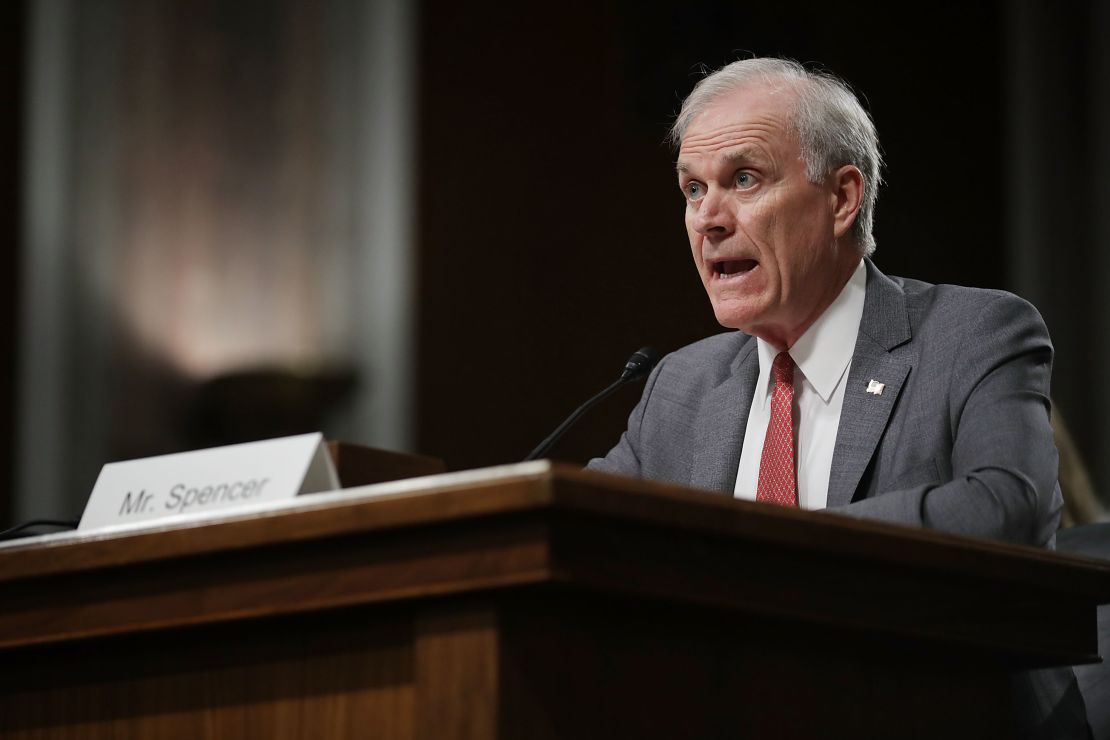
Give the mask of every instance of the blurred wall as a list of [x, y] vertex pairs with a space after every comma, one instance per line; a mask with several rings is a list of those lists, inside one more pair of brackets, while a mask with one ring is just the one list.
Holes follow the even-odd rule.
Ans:
[[[232, 426], [266, 436], [323, 427], [330, 434], [398, 448], [409, 444], [411, 120], [411, 25], [404, 1], [188, 0], [46, 0], [30, 5], [28, 196], [20, 433], [19, 516], [77, 514], [102, 463], [227, 442]], [[254, 379], [276, 390], [267, 397], [226, 392]], [[275, 417], [272, 427], [243, 425], [240, 416]], [[326, 400], [343, 406], [328, 417], [308, 407]]]

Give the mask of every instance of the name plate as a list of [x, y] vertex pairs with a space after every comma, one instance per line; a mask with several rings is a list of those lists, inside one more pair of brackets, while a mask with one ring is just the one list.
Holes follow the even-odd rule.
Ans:
[[335, 470], [320, 433], [309, 434], [106, 464], [99, 475], [78, 527], [83, 530], [214, 511], [225, 511], [240, 506], [288, 499], [300, 494], [339, 489]]

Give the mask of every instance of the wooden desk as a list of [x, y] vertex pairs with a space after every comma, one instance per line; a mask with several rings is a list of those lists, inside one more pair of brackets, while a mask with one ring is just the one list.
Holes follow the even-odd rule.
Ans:
[[54, 536], [0, 547], [0, 732], [4, 738], [377, 738], [1008, 737], [1008, 678], [1016, 669], [1096, 660], [1095, 605], [1110, 600], [1110, 566], [1042, 551], [770, 506], [538, 462], [389, 483], [302, 498], [271, 510], [126, 532]]

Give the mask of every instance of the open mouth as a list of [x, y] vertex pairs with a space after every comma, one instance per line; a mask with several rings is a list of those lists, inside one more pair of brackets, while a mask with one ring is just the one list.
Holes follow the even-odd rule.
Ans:
[[726, 278], [741, 275], [749, 272], [757, 266], [757, 261], [750, 259], [743, 259], [741, 260], [723, 260], [712, 263], [712, 269], [715, 276]]

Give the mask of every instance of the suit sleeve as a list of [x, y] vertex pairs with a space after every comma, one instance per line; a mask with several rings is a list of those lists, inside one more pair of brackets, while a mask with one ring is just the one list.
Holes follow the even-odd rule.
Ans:
[[1062, 502], [1057, 483], [1057, 452], [1050, 423], [1049, 388], [1053, 347], [1042, 319], [1030, 304], [1008, 293], [995, 298], [976, 315], [967, 316], [971, 325], [953, 358], [947, 404], [951, 428], [951, 478], [938, 485], [924, 485], [899, 490], [877, 491], [878, 495], [838, 508], [837, 512], [956, 533], [1035, 545], [1051, 544], [1058, 524]]

